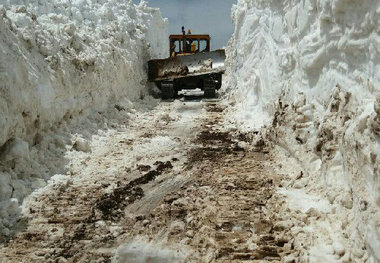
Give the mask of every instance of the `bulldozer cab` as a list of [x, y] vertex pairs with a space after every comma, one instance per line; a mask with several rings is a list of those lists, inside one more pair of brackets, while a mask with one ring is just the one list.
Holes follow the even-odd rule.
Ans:
[[170, 35], [169, 39], [170, 41], [170, 57], [189, 55], [197, 53], [205, 52], [209, 52], [210, 50], [210, 36], [208, 35], [203, 35], [184, 34], [180, 35]]

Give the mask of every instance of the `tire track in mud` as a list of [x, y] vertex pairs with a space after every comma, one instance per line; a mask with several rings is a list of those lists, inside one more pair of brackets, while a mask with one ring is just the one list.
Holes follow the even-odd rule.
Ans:
[[[91, 251], [108, 243], [112, 244], [115, 238], [109, 231], [103, 232], [98, 230], [97, 222], [119, 222], [125, 218], [123, 208], [142, 198], [144, 194], [143, 186], [154, 180], [164, 172], [169, 172], [173, 167], [170, 161], [164, 162], [158, 161], [153, 164], [156, 168], [149, 171], [143, 175], [123, 185], [123, 180], [117, 180], [118, 186], [109, 193], [103, 193], [103, 189], [107, 184], [97, 187], [82, 184], [78, 187], [70, 187], [70, 183], [58, 186], [56, 195], [38, 197], [44, 204], [39, 211], [31, 211], [32, 214], [38, 213], [40, 218], [44, 219], [40, 222], [33, 222], [37, 228], [27, 230], [4, 245], [12, 248], [11, 253], [5, 255], [7, 259], [0, 262], [84, 262], [96, 259], [96, 262], [111, 262], [112, 253], [95, 252]], [[58, 233], [53, 239], [54, 233]]]
[[153, 165], [157, 165], [156, 169], [151, 170], [142, 176], [138, 178], [133, 180], [126, 184], [122, 186], [118, 186], [112, 193], [107, 193], [97, 200], [94, 207], [98, 210], [102, 212], [101, 218], [104, 220], [111, 220], [116, 217], [120, 217], [124, 213], [120, 210], [140, 199], [144, 196], [144, 192], [141, 186], [146, 184], [154, 180], [165, 171], [172, 169], [173, 167], [170, 161], [164, 162], [158, 161]]
[[[123, 154], [128, 151], [133, 151], [133, 144], [151, 141], [144, 136], [148, 132], [152, 133], [150, 137], [158, 136], [162, 133], [168, 133], [171, 128], [168, 124], [174, 120], [168, 120], [166, 115], [161, 112], [173, 110], [174, 106], [164, 106], [149, 113], [142, 113], [141, 119], [148, 116], [152, 119], [143, 119], [133, 127], [137, 131], [135, 142], [125, 138], [123, 132], [118, 133], [107, 144], [112, 146], [106, 152], [82, 160], [82, 167], [77, 167], [78, 171], [71, 177], [64, 181], [51, 184], [47, 190], [32, 198], [33, 206], [29, 207], [27, 229], [21, 231], [5, 243], [0, 244], [0, 262], [110, 262], [118, 245], [118, 237], [122, 240], [128, 240], [130, 227], [137, 221], [141, 220], [140, 216], [130, 217], [125, 215], [125, 208], [144, 197], [149, 184], [162, 177], [170, 177], [173, 168], [180, 160], [174, 157], [169, 161], [160, 158], [166, 154], [158, 154], [156, 161], [148, 164], [138, 158], [127, 166], [123, 164], [114, 167], [112, 175], [106, 173], [112, 163], [122, 159]], [[79, 170], [93, 164], [92, 174], [85, 172], [81, 175]], [[177, 150], [173, 155], [182, 155]]]
[[[3, 262], [110, 262], [116, 248], [121, 244], [127, 243], [131, 244], [142, 238], [149, 242], [164, 244], [169, 248], [191, 251], [184, 256], [184, 262], [293, 262], [283, 259], [289, 254], [294, 254], [290, 236], [286, 225], [281, 224], [279, 201], [274, 193], [276, 187], [282, 182], [271, 169], [271, 155], [266, 151], [251, 151], [241, 146], [240, 141], [250, 141], [250, 136], [219, 130], [223, 120], [224, 106], [219, 102], [208, 102], [204, 104], [207, 111], [206, 115], [198, 117], [199, 126], [198, 133], [191, 147], [186, 145], [187, 157], [186, 163], [180, 165], [179, 175], [174, 170], [172, 165], [180, 160], [174, 158], [169, 161], [158, 161], [153, 164], [142, 164], [132, 169], [126, 168], [113, 178], [106, 177], [92, 178], [79, 182], [68, 181], [55, 187], [53, 194], [39, 196], [37, 201], [40, 205], [36, 211], [30, 211], [32, 216], [36, 215], [32, 226], [9, 241], [1, 251], [7, 260]], [[145, 203], [144, 195], [162, 191], [153, 203]], [[185, 178], [174, 184], [169, 181], [177, 177]], [[131, 209], [137, 203], [140, 207], [147, 209]], [[170, 187], [159, 188], [167, 183]], [[131, 260], [127, 263], [141, 262]], [[140, 215], [137, 211], [146, 211]], [[110, 188], [111, 183], [117, 184]], [[153, 138], [155, 132], [151, 131]]]
[[216, 103], [208, 103], [207, 108], [207, 115], [203, 119], [200, 131], [195, 141], [196, 146], [188, 152], [188, 161], [184, 169], [189, 172], [191, 179], [176, 192], [166, 196], [164, 203], [153, 210], [148, 219], [152, 223], [147, 227], [138, 222], [134, 227], [137, 231], [135, 237], [147, 236], [150, 241], [165, 240], [169, 246], [175, 248], [184, 247], [192, 251], [183, 262], [293, 262], [291, 257], [286, 260], [286, 256], [295, 253], [287, 227], [283, 225], [279, 214], [280, 208], [278, 197], [274, 195], [276, 186], [280, 185], [281, 181], [274, 173], [271, 167], [272, 156], [266, 150], [256, 151], [249, 151], [238, 145], [241, 140], [249, 141], [249, 137], [244, 134], [224, 132], [219, 129], [223, 116], [223, 108]]
[[[135, 179], [125, 184], [120, 181], [117, 182], [118, 186], [109, 193], [102, 194], [95, 202], [90, 204], [91, 210], [91, 214], [86, 218], [75, 228], [72, 236], [65, 238], [59, 247], [63, 248], [60, 252], [53, 255], [55, 257], [67, 259], [71, 259], [75, 262], [81, 253], [75, 243], [81, 240], [91, 240], [91, 233], [95, 233], [96, 226], [95, 222], [102, 220], [106, 222], [117, 222], [123, 220], [124, 208], [142, 198], [144, 194], [143, 186], [154, 180], [160, 175], [165, 172], [169, 172], [173, 167], [170, 161], [165, 162], [157, 161], [153, 164], [156, 168]], [[107, 235], [106, 234], [105, 239], [101, 240], [103, 244], [110, 241], [115, 238]], [[104, 254], [103, 257], [104, 262], [109, 262], [112, 255]], [[80, 249], [86, 250], [86, 246]]]
[[[211, 158], [199, 158], [200, 165], [199, 184], [204, 186], [208, 185], [213, 191], [212, 204], [215, 208], [214, 216], [201, 224], [203, 229], [208, 222], [208, 233], [210, 245], [214, 249], [203, 255], [203, 259], [213, 262], [238, 262], [247, 261], [252, 262], [279, 261], [287, 254], [291, 253], [292, 247], [284, 248], [291, 238], [277, 224], [279, 220], [274, 195], [276, 186], [280, 184], [280, 179], [273, 172], [271, 165], [271, 155], [263, 149], [256, 151], [248, 151], [241, 147], [235, 142], [246, 138], [243, 134], [233, 134], [219, 131], [219, 127], [215, 123], [221, 122], [222, 114], [214, 114], [220, 112], [220, 108], [215, 106], [209, 107], [209, 114], [203, 129], [196, 141], [202, 145], [201, 151], [205, 150]], [[210, 146], [213, 152], [215, 153], [210, 155]], [[211, 165], [212, 169], [207, 169]]]

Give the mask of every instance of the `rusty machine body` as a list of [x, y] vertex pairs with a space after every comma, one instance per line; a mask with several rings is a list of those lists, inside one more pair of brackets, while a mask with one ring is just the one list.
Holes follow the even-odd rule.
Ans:
[[194, 89], [198, 88], [204, 91], [204, 97], [211, 98], [216, 96], [215, 91], [221, 88], [222, 80], [222, 76], [225, 70], [224, 64], [225, 58], [225, 52], [223, 49], [210, 51], [210, 35], [194, 35], [190, 33], [186, 34], [182, 27], [182, 35], [172, 35], [169, 37], [170, 43], [170, 57], [166, 59], [157, 59], [148, 61], [148, 73], [149, 81], [154, 82], [161, 91], [162, 99], [170, 99], [175, 97], [180, 90], [189, 89]]

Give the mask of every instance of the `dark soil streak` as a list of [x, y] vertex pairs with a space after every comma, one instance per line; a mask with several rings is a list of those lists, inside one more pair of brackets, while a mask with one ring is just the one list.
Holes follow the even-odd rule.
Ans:
[[173, 167], [170, 161], [164, 162], [157, 162], [153, 164], [157, 166], [157, 168], [148, 172], [142, 176], [129, 182], [128, 184], [115, 188], [112, 193], [106, 194], [99, 198], [94, 207], [102, 212], [102, 219], [107, 220], [112, 220], [113, 218], [117, 218], [121, 216], [125, 207], [133, 203], [137, 200], [141, 199], [144, 195], [144, 191], [140, 186], [148, 183], [154, 180], [165, 171], [172, 169]]

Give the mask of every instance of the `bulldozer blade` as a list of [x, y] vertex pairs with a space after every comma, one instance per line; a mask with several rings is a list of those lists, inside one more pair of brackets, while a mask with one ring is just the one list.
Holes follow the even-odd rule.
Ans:
[[216, 51], [201, 53], [197, 53], [192, 55], [182, 56], [178, 56], [165, 59], [158, 59], [149, 61], [148, 64], [149, 69], [148, 76], [150, 82], [176, 79], [185, 77], [201, 75], [213, 73], [224, 73], [225, 69], [225, 58], [226, 58], [224, 48]]

